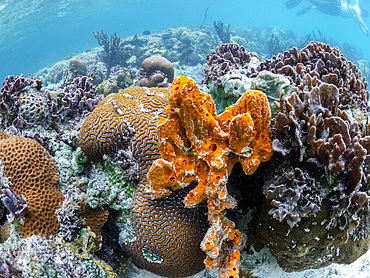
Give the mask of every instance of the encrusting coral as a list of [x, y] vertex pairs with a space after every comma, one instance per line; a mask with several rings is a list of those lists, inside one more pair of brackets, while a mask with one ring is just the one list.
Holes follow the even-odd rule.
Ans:
[[16, 136], [13, 136], [0, 140], [0, 158], [4, 166], [3, 175], [9, 179], [10, 183], [10, 188], [16, 195], [23, 195], [30, 210], [24, 216], [24, 223], [20, 223], [19, 227], [22, 234], [25, 237], [36, 235], [47, 237], [56, 234], [59, 228], [59, 225], [55, 211], [63, 201], [64, 197], [58, 186], [58, 182], [59, 176], [56, 165], [51, 156], [39, 143], [31, 139]]
[[196, 187], [190, 191], [184, 200], [185, 206], [191, 208], [206, 199], [208, 208], [208, 218], [210, 226], [201, 244], [202, 249], [207, 253], [205, 264], [208, 269], [216, 268], [220, 270], [219, 277], [238, 277], [238, 262], [240, 254], [239, 249], [241, 241], [241, 233], [235, 229], [235, 224], [226, 217], [226, 209], [235, 208], [236, 200], [228, 194], [226, 184], [230, 173], [235, 163], [240, 162], [243, 166], [244, 172], [249, 175], [253, 174], [261, 162], [269, 160], [272, 153], [271, 142], [268, 136], [269, 130], [270, 111], [266, 95], [259, 91], [250, 91], [245, 93], [236, 104], [226, 108], [224, 113], [217, 115], [214, 103], [210, 95], [200, 92], [194, 80], [181, 76], [174, 80], [171, 89], [170, 104], [166, 109], [167, 117], [158, 121], [159, 147], [162, 157], [154, 162], [148, 173], [148, 179], [150, 183], [149, 190], [156, 199], [168, 195], [174, 190], [187, 187], [193, 180], [198, 183]]

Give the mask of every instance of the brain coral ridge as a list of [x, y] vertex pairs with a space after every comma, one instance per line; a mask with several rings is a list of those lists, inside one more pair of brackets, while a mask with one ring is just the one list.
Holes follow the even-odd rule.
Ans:
[[208, 208], [208, 218], [211, 226], [201, 244], [202, 248], [207, 254], [205, 262], [207, 268], [215, 268], [220, 269], [220, 277], [237, 277], [238, 273], [237, 263], [239, 259], [240, 233], [235, 227], [234, 223], [225, 217], [226, 209], [235, 207], [236, 201], [228, 194], [226, 186], [229, 174], [235, 163], [240, 162], [245, 173], [251, 175], [257, 168], [261, 162], [269, 160], [272, 152], [270, 140], [268, 136], [269, 128], [270, 111], [266, 95], [259, 91], [250, 91], [245, 93], [236, 104], [226, 108], [224, 113], [217, 115], [214, 103], [210, 95], [200, 92], [194, 80], [181, 76], [174, 80], [171, 88], [170, 103], [166, 109], [167, 118], [158, 121], [159, 147], [162, 157], [154, 162], [148, 173], [148, 179], [151, 186], [149, 190], [155, 198], [167, 195], [173, 190], [186, 187], [193, 181], [197, 181], [197, 186], [189, 192], [184, 201], [186, 207], [193, 207], [206, 199]]
[[[168, 102], [168, 89], [151, 88], [147, 89], [139, 87], [130, 87], [117, 94], [111, 94], [102, 100], [84, 122], [79, 133], [79, 145], [84, 153], [93, 161], [98, 161], [102, 159], [104, 154], [108, 155], [117, 153], [121, 149], [128, 148], [132, 153], [138, 164], [140, 169], [150, 169], [151, 162], [160, 156], [157, 146], [156, 124], [159, 118], [165, 116], [163, 111]], [[141, 175], [145, 180], [145, 174]], [[141, 173], [146, 173], [146, 171], [142, 170]]]
[[29, 207], [29, 211], [25, 216], [24, 223], [19, 226], [21, 232], [24, 237], [28, 237], [32, 235], [37, 235], [46, 237], [58, 233], [59, 225], [55, 211], [63, 201], [64, 197], [59, 189], [58, 184], [59, 175], [55, 164], [50, 154], [37, 142], [31, 139], [15, 136], [8, 137], [6, 136], [1, 136], [0, 145], [0, 158], [4, 166], [3, 172], [4, 176], [9, 178], [11, 184], [10, 188], [15, 194], [24, 196]]
[[132, 225], [136, 235], [136, 239], [131, 242], [127, 242], [124, 247], [128, 251], [135, 265], [159, 275], [167, 277], [185, 277], [193, 275], [204, 269], [203, 261], [206, 255], [200, 248], [200, 244], [209, 226], [207, 219], [207, 215], [202, 205], [198, 205], [193, 208], [185, 208], [183, 200], [193, 186], [183, 189], [174, 192], [168, 196], [158, 199], [153, 200], [150, 194], [146, 192], [144, 186], [140, 186], [136, 191], [133, 206], [131, 212]]

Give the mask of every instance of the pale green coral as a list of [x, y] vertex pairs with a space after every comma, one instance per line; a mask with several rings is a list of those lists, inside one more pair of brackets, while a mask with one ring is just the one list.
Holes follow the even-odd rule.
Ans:
[[22, 272], [22, 277], [29, 278], [33, 278], [38, 277], [42, 278], [51, 277], [61, 278], [66, 277], [86, 277], [91, 278], [100, 277], [105, 278], [107, 276], [103, 268], [96, 262], [91, 254], [87, 253], [74, 253], [62, 242], [56, 242], [51, 239], [35, 236], [24, 238], [12, 235], [6, 242], [0, 245], [0, 257], [7, 260], [16, 268]]
[[274, 107], [274, 101], [279, 99], [281, 91], [282, 92], [287, 95], [290, 91], [290, 81], [284, 76], [266, 71], [262, 71], [254, 78], [249, 78], [241, 71], [231, 71], [220, 77], [221, 81], [221, 86], [216, 86], [215, 81], [209, 79], [208, 84], [209, 92], [214, 100], [215, 102], [217, 112], [222, 113], [226, 107], [235, 103], [243, 94], [249, 90], [261, 90], [266, 94], [269, 100], [270, 107]]
[[108, 160], [104, 160], [96, 164], [98, 165], [93, 167], [92, 178], [90, 179], [86, 193], [89, 206], [95, 208], [107, 205], [111, 208], [116, 210], [127, 209], [131, 208], [134, 191], [134, 186], [124, 178], [123, 172], [119, 167], [115, 166]]

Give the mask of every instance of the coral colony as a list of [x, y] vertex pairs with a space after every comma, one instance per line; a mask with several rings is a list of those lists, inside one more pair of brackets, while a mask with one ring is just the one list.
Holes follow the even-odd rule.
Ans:
[[[370, 150], [369, 95], [366, 82], [357, 66], [345, 58], [339, 49], [320, 42], [312, 42], [300, 49], [294, 48], [261, 61], [257, 54], [236, 43], [225, 43], [204, 54], [212, 43], [202, 29], [192, 32], [185, 28], [167, 30], [160, 36], [147, 34], [123, 41], [115, 33], [110, 39], [103, 31], [94, 34], [103, 48], [97, 55], [95, 63], [74, 59], [43, 74], [43, 82], [39, 77], [9, 76], [4, 80], [0, 95], [0, 190], [0, 277], [126, 277], [136, 267], [166, 277], [187, 277], [205, 270], [213, 277], [232, 278], [254, 275], [248, 254], [267, 248], [283, 271], [292, 272], [325, 267], [333, 263], [350, 264], [367, 252], [370, 246], [369, 196], [370, 182]], [[221, 23], [214, 23], [218, 33], [227, 42], [236, 40]], [[193, 78], [198, 68], [186, 59], [196, 59], [203, 54], [204, 72]], [[189, 49], [195, 37], [198, 41], [197, 47], [203, 47], [195, 57]], [[185, 62], [194, 67], [189, 77], [177, 73], [186, 73]], [[139, 70], [134, 69], [137, 62], [143, 67]]]

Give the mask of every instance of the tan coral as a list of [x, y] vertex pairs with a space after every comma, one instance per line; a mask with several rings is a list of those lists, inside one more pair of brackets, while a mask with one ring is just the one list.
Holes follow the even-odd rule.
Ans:
[[216, 268], [222, 270], [219, 277], [238, 276], [237, 264], [240, 241], [240, 234], [235, 228], [234, 223], [226, 218], [226, 209], [235, 207], [236, 203], [235, 199], [228, 194], [226, 186], [228, 178], [235, 163], [240, 162], [246, 174], [253, 174], [260, 162], [269, 160], [272, 153], [271, 142], [268, 136], [270, 112], [266, 95], [259, 91], [249, 91], [240, 98], [237, 103], [227, 108], [223, 114], [217, 115], [214, 103], [210, 95], [200, 92], [194, 81], [186, 77], [180, 76], [173, 83], [171, 88], [170, 103], [166, 110], [167, 118], [158, 122], [159, 146], [162, 158], [155, 161], [149, 171], [147, 176], [151, 186], [148, 190], [156, 197], [160, 197], [170, 194], [172, 190], [186, 187], [192, 181], [197, 181], [198, 185], [188, 194], [184, 201], [186, 207], [192, 207], [206, 199], [208, 204], [208, 215], [211, 226], [202, 242], [201, 246], [208, 256], [205, 262], [207, 268]]
[[108, 219], [109, 215], [109, 208], [105, 207], [98, 208], [94, 209], [83, 203], [79, 203], [82, 212], [80, 217], [84, 220], [86, 225], [95, 233], [95, 243], [98, 251], [100, 247], [102, 236], [102, 229], [104, 225]]
[[24, 224], [20, 224], [20, 230], [23, 236], [28, 237], [34, 235], [47, 237], [57, 233], [59, 229], [59, 225], [55, 211], [63, 201], [64, 197], [59, 189], [58, 184], [59, 175], [56, 166], [50, 154], [39, 143], [32, 139], [15, 136], [8, 137], [2, 134], [0, 142], [0, 158], [4, 166], [4, 176], [9, 178], [11, 185], [11, 189], [18, 195], [23, 195], [25, 198], [29, 207], [29, 212], [25, 215]]
[[149, 168], [153, 160], [159, 157], [159, 152], [157, 146], [156, 126], [158, 119], [164, 116], [164, 109], [168, 103], [168, 96], [169, 90], [156, 88], [145, 89], [140, 87], [130, 87], [117, 94], [111, 94], [102, 100], [89, 116], [85, 120], [79, 133], [79, 146], [92, 162], [101, 160], [104, 154], [111, 154], [128, 145], [138, 163], [140, 168]]

